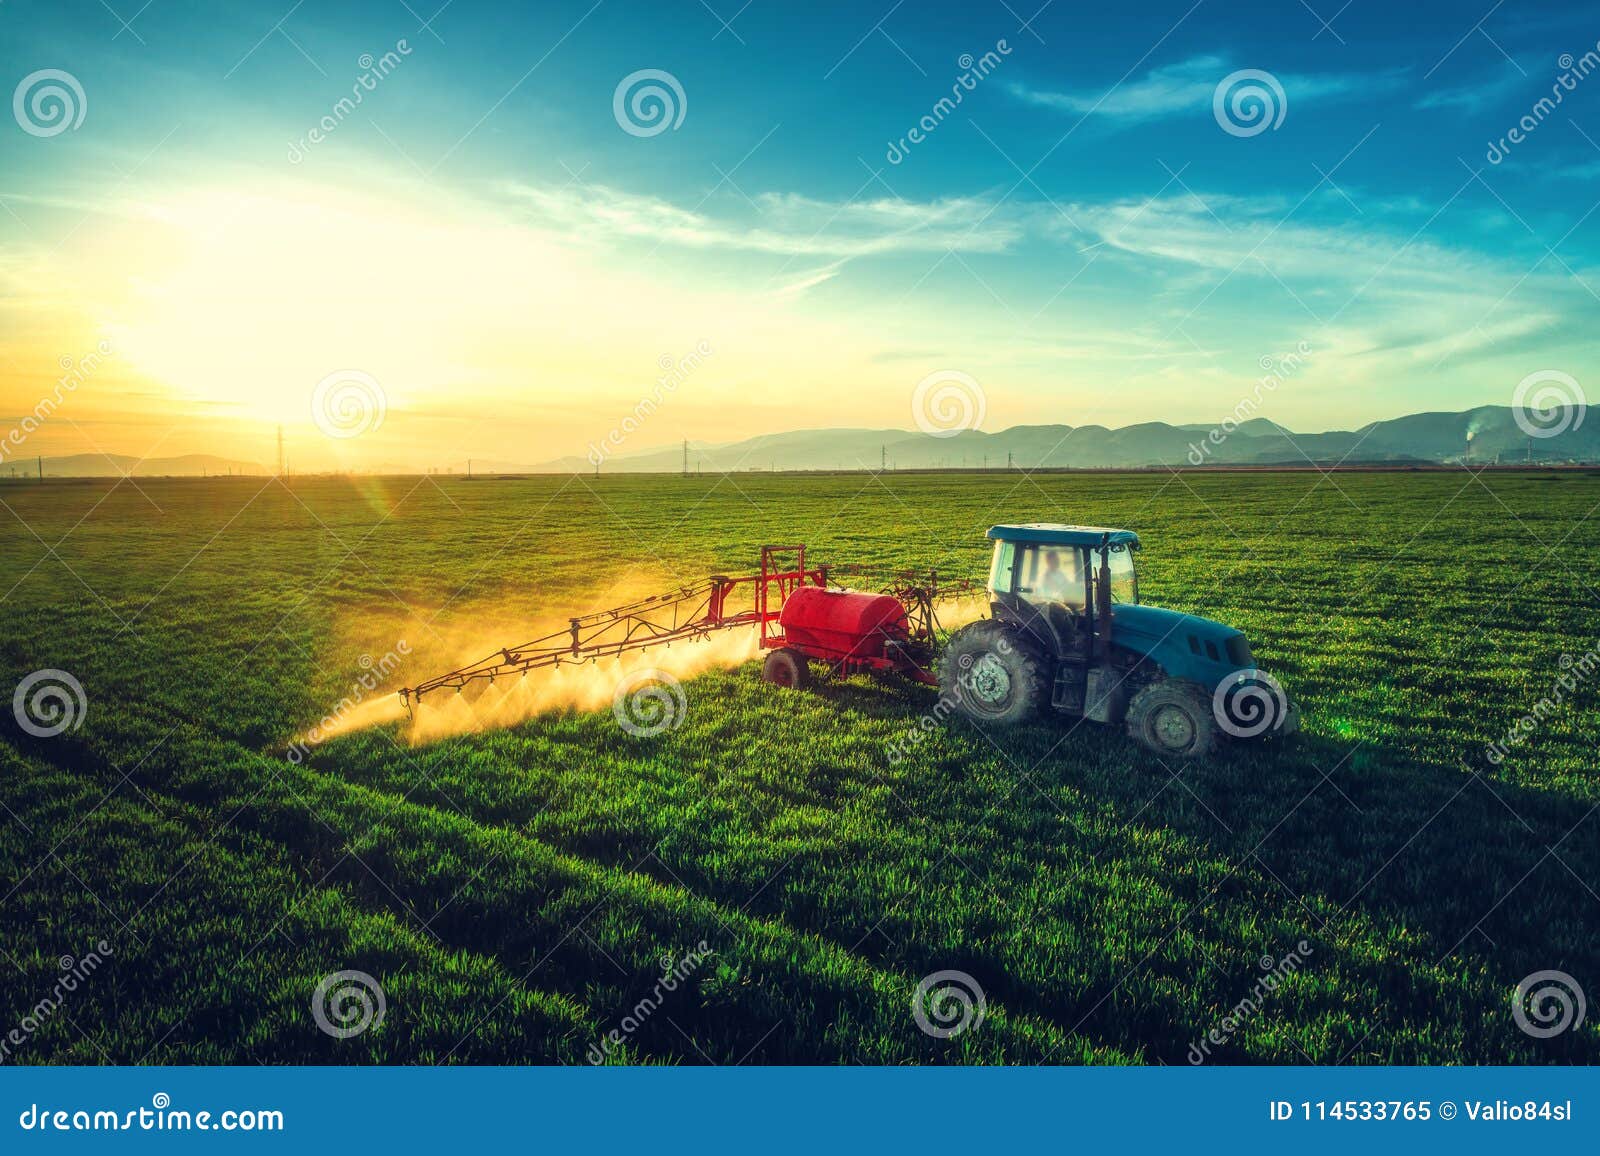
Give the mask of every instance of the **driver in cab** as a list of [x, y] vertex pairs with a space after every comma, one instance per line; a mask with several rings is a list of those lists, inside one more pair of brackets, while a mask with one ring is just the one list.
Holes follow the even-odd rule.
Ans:
[[1060, 553], [1052, 549], [1044, 554], [1044, 569], [1040, 577], [1039, 590], [1042, 597], [1052, 602], [1063, 603], [1073, 603], [1073, 581], [1062, 567]]

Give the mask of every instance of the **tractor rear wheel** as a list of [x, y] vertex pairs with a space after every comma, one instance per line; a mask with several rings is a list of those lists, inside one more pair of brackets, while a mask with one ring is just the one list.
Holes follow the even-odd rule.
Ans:
[[967, 716], [977, 722], [1010, 725], [1021, 723], [1038, 713], [1047, 701], [1047, 684], [1041, 662], [1025, 648], [1017, 632], [990, 618], [962, 627], [949, 640], [940, 667], [941, 698], [954, 703]]
[[770, 651], [765, 660], [763, 670], [763, 680], [776, 685], [793, 689], [802, 689], [810, 685], [811, 677], [808, 661], [804, 653], [794, 647], [785, 647]]
[[1143, 746], [1160, 755], [1189, 758], [1205, 758], [1215, 751], [1220, 738], [1209, 695], [1197, 684], [1184, 680], [1166, 679], [1146, 686], [1135, 695], [1127, 711], [1126, 724], [1129, 735]]

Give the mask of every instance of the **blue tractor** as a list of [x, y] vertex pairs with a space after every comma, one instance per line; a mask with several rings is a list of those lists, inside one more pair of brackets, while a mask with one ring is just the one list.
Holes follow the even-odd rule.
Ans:
[[1248, 641], [1240, 631], [1206, 619], [1139, 603], [1135, 559], [1139, 537], [1128, 530], [1039, 523], [992, 526], [987, 535], [995, 544], [988, 584], [992, 616], [962, 627], [949, 638], [940, 672], [941, 694], [977, 724], [1013, 725], [1049, 710], [1125, 727], [1132, 738], [1159, 755], [1198, 758], [1211, 754], [1224, 739], [1290, 734], [1298, 728], [1298, 711], [1272, 677], [1255, 668]]

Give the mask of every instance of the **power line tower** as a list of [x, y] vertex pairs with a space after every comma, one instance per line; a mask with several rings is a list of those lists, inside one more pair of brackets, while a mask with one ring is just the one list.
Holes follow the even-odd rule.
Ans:
[[885, 472], [887, 468], [886, 445], [880, 445], [880, 473]]
[[1013, 469], [1013, 456], [1012, 452], [1008, 450], [1007, 457], [1007, 470], [1009, 471]]
[[682, 476], [686, 478], [689, 476], [689, 443], [686, 437], [683, 442], [682, 459]]
[[284, 476], [285, 468], [284, 441], [283, 428], [280, 424], [277, 428], [277, 474], [280, 478]]

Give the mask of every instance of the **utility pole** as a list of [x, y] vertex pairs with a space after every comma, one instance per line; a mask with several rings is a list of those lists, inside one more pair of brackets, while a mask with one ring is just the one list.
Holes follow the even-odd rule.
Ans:
[[886, 449], [886, 445], [880, 445], [880, 473], [886, 471], [887, 466]]
[[280, 424], [277, 428], [277, 473], [280, 478], [285, 474], [285, 466], [283, 427]]
[[683, 442], [682, 457], [682, 477], [689, 477], [689, 443], [686, 437]]
[[467, 459], [467, 477], [469, 481], [472, 476], [472, 459]]
[[43, 478], [42, 459], [42, 454], [37, 459], [38, 480], [42, 482]]

